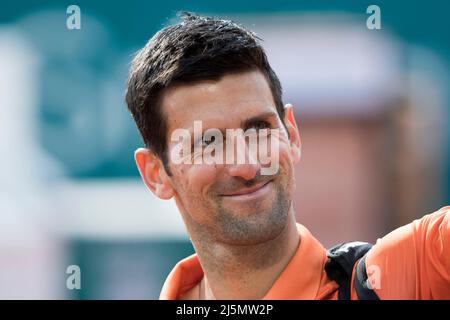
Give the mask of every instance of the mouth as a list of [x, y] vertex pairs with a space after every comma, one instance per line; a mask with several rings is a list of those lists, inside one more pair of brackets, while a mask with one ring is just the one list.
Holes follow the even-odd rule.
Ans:
[[255, 186], [248, 188], [244, 188], [232, 193], [222, 194], [222, 197], [229, 199], [236, 200], [248, 200], [260, 197], [267, 194], [270, 190], [270, 186], [273, 180], [269, 180], [255, 185]]

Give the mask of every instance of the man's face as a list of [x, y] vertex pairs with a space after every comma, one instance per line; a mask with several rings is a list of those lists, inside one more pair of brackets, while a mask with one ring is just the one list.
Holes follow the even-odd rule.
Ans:
[[[165, 93], [162, 100], [162, 108], [168, 123], [168, 151], [171, 174], [168, 178], [178, 207], [191, 235], [213, 237], [215, 241], [231, 244], [255, 244], [270, 240], [279, 235], [286, 225], [288, 218], [294, 186], [293, 167], [296, 160], [291, 148], [299, 148], [299, 142], [293, 144], [277, 112], [267, 80], [260, 71], [252, 71], [243, 73], [226, 75], [219, 81], [207, 81], [190, 85], [184, 85], [172, 88]], [[249, 152], [248, 144], [244, 143], [246, 163], [207, 164], [203, 163], [195, 164], [189, 163], [175, 164], [171, 156], [177, 142], [171, 139], [174, 130], [187, 128], [194, 136], [194, 121], [201, 121], [203, 132], [209, 129], [217, 129], [225, 133], [225, 129], [279, 129], [277, 150], [270, 150], [278, 153], [279, 169], [272, 175], [261, 175], [262, 164], [259, 160], [249, 164], [249, 157], [255, 157]], [[293, 130], [298, 139], [296, 126], [288, 119], [287, 127]], [[199, 156], [194, 153], [192, 158]], [[230, 142], [225, 139], [224, 144]]]

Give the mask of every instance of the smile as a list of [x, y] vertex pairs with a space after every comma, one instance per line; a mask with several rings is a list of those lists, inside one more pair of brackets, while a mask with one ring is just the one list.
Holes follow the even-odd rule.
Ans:
[[270, 185], [272, 181], [273, 180], [271, 180], [256, 185], [250, 188], [245, 188], [235, 192], [228, 194], [221, 195], [225, 198], [231, 199], [234, 200], [248, 200], [257, 198], [266, 195], [270, 190]]

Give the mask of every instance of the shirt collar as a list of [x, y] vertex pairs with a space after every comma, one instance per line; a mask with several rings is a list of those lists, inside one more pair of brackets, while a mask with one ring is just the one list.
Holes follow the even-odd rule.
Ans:
[[[303, 225], [297, 223], [297, 229], [301, 239], [299, 247], [293, 257], [263, 299], [277, 300], [302, 299], [315, 299], [317, 295], [326, 260], [326, 251], [322, 245], [312, 235]], [[200, 282], [203, 276], [203, 271], [197, 255], [193, 254], [177, 263], [167, 278], [160, 295], [160, 299], [165, 300], [176, 300], [188, 290]]]

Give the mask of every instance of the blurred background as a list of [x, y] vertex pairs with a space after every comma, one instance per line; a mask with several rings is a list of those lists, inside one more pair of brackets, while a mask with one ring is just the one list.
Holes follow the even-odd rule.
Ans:
[[[142, 184], [132, 154], [142, 143], [124, 102], [124, 89], [130, 60], [155, 32], [174, 21], [177, 11], [186, 10], [233, 19], [249, 27], [262, 38], [270, 60], [284, 87], [284, 101], [294, 104], [303, 144], [302, 160], [297, 169], [297, 192], [294, 202], [298, 221], [306, 226], [327, 247], [340, 242], [352, 240], [374, 241], [391, 230], [450, 203], [450, 133], [446, 125], [450, 118], [449, 82], [450, 46], [450, 2], [442, 0], [412, 1], [311, 0], [307, 1], [134, 1], [2, 1], [0, 8], [0, 299], [156, 299], [167, 275], [177, 261], [194, 252], [174, 202], [157, 200]], [[377, 4], [381, 10], [381, 30], [369, 30], [366, 25], [368, 5]], [[76, 4], [81, 10], [81, 29], [69, 30], [66, 25], [68, 5]], [[81, 269], [81, 289], [68, 290], [66, 268], [75, 264]]]

